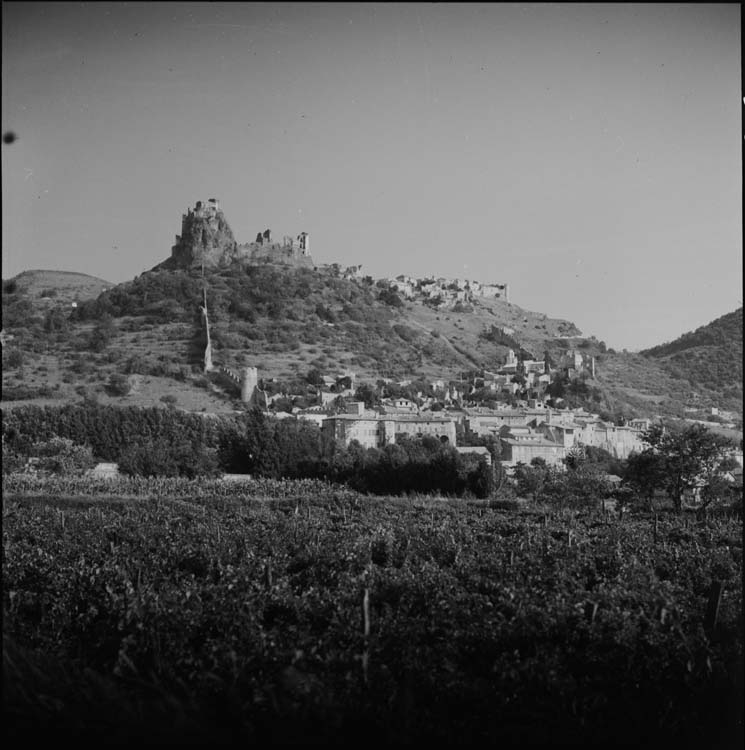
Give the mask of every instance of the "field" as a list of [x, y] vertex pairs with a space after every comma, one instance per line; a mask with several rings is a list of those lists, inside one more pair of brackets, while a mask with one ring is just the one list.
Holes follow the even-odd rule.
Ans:
[[38, 480], [9, 477], [3, 487], [4, 726], [7, 737], [28, 743], [41, 734], [123, 741], [241, 742], [495, 742], [645, 745], [672, 742], [710, 747], [736, 747], [742, 740], [742, 523], [739, 517], [700, 521], [685, 515], [650, 518], [543, 508], [501, 509], [488, 502], [422, 498], [373, 498], [315, 481], [256, 480], [238, 484], [179, 480]]

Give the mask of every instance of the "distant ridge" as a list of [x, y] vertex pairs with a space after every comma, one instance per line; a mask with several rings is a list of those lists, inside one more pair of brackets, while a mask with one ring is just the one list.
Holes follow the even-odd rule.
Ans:
[[721, 403], [733, 409], [737, 404], [742, 411], [743, 345], [743, 307], [736, 310], [681, 336], [674, 340], [642, 351], [641, 355], [658, 363], [663, 370], [679, 380], [687, 381], [693, 389], [701, 395], [709, 393]]
[[4, 291], [8, 284], [14, 284], [26, 294], [31, 297], [41, 297], [47, 292], [54, 292], [53, 296], [61, 301], [93, 299], [104, 291], [115, 287], [114, 283], [88, 274], [70, 271], [45, 269], [37, 269], [24, 271], [9, 279], [3, 281]]
[[[41, 274], [55, 274], [64, 275], [72, 277], [83, 277], [99, 281], [106, 281], [92, 275], [79, 272], [53, 269], [30, 269], [21, 272], [12, 278], [18, 279]], [[104, 282], [108, 284], [112, 282]]]
[[684, 333], [675, 340], [643, 350], [640, 353], [646, 356], [659, 358], [702, 347], [722, 346], [739, 348], [740, 359], [742, 352], [743, 315], [743, 307], [724, 315], [707, 324], [700, 327], [691, 332]]

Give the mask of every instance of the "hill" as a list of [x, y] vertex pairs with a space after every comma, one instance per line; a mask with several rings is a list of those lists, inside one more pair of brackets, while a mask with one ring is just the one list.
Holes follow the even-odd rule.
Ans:
[[[266, 261], [235, 262], [225, 267], [201, 268], [157, 268], [81, 302], [74, 308], [59, 295], [42, 300], [29, 284], [6, 284], [3, 296], [3, 316], [7, 345], [3, 353], [3, 401], [23, 402], [27, 398], [68, 400], [96, 392], [101, 400], [118, 399], [105, 388], [111, 376], [122, 375], [138, 379], [126, 403], [152, 403], [152, 399], [174, 396], [183, 408], [218, 410], [215, 399], [221, 392], [202, 373], [205, 338], [200, 308], [206, 287], [214, 363], [233, 368], [254, 364], [264, 379], [302, 380], [311, 368], [328, 375], [355, 372], [358, 382], [382, 377], [457, 379], [466, 371], [495, 367], [503, 361], [509, 348], [541, 358], [547, 348], [555, 357], [580, 340], [560, 337], [580, 333], [571, 323], [526, 310], [500, 299], [479, 299], [468, 305], [446, 309], [414, 300], [405, 302], [382, 280], [344, 278], [338, 267], [320, 268], [295, 267]], [[229, 410], [238, 406], [231, 395], [222, 408]]]
[[56, 270], [27, 270], [8, 280], [3, 281], [3, 291], [17, 289], [32, 298], [69, 302], [94, 298], [104, 291], [113, 287], [113, 283], [87, 274]]
[[743, 307], [736, 310], [681, 336], [675, 340], [643, 351], [642, 355], [657, 364], [674, 378], [687, 382], [693, 391], [706, 398], [717, 398], [721, 406], [729, 409], [742, 408], [743, 346]]
[[[4, 402], [23, 403], [25, 399], [70, 400], [95, 393], [102, 402], [154, 405], [166, 399], [192, 411], [230, 411], [238, 406], [236, 394], [203, 373], [205, 333], [200, 309], [206, 288], [214, 363], [236, 369], [244, 365], [257, 366], [261, 378], [302, 384], [292, 392], [303, 392], [309, 371], [335, 375], [354, 372], [358, 382], [373, 382], [380, 378], [458, 380], [466, 373], [498, 369], [511, 349], [525, 357], [565, 362], [572, 349], [596, 360], [595, 395], [589, 407], [612, 414], [685, 417], [689, 409], [717, 406], [741, 413], [741, 365], [724, 389], [704, 388], [698, 379], [694, 384], [675, 370], [677, 352], [660, 357], [615, 352], [593, 337], [585, 337], [568, 321], [553, 319], [500, 299], [477, 298], [468, 304], [446, 308], [397, 296], [385, 280], [343, 278], [338, 268], [305, 268], [262, 262], [207, 268], [154, 269], [78, 304], [78, 308], [28, 295], [24, 286], [3, 295], [4, 332], [16, 337], [4, 351], [3, 372]], [[108, 387], [111, 377], [129, 377], [131, 392], [123, 397]]]
[[[342, 278], [335, 268], [299, 268], [264, 263], [231, 265], [225, 268], [205, 270], [204, 277], [198, 269], [153, 270], [80, 306], [72, 318], [78, 323], [94, 322], [107, 314], [124, 329], [158, 332], [158, 341], [147, 346], [191, 366], [201, 365], [205, 341], [200, 309], [206, 288], [214, 362], [232, 367], [250, 363], [259, 367], [265, 377], [288, 377], [311, 367], [325, 371], [354, 370], [359, 378], [425, 376], [458, 377], [463, 370], [497, 367], [510, 346], [541, 357], [546, 346], [558, 352], [567, 342], [556, 338], [566, 331], [580, 333], [572, 324], [530, 312], [502, 300], [479, 299], [467, 308], [442, 310], [417, 301], [402, 301], [384, 281]], [[505, 328], [511, 333], [494, 333]]]
[[[381, 379], [458, 381], [501, 367], [511, 349], [522, 359], [551, 360], [555, 367], [568, 368], [580, 353], [585, 365], [563, 379], [572, 397], [596, 411], [629, 416], [685, 416], [691, 409], [719, 406], [742, 414], [742, 309], [673, 342], [636, 354], [616, 353], [592, 336], [584, 336], [571, 322], [524, 309], [500, 295], [499, 284], [495, 296], [478, 296], [471, 288], [444, 280], [376, 279], [361, 274], [360, 267], [314, 266], [307, 247], [307, 234], [273, 243], [268, 229], [251, 244], [238, 245], [219, 206], [208, 204], [186, 214], [170, 258], [127, 283], [114, 285], [84, 274], [54, 271], [27, 271], [3, 284], [3, 405], [31, 400], [64, 401], [92, 395], [104, 402], [150, 405], [167, 402], [192, 411], [230, 411], [240, 406], [235, 391], [203, 371], [206, 339], [202, 310], [206, 296], [213, 364], [231, 368], [257, 366], [260, 378], [292, 385], [292, 393], [307, 393], [311, 404], [314, 400], [309, 373], [338, 376], [353, 372], [358, 383]], [[594, 379], [588, 364], [595, 359]]]

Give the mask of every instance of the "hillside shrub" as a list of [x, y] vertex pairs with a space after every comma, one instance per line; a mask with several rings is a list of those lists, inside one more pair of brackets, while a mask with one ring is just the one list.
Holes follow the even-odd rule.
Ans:
[[149, 441], [128, 446], [120, 454], [118, 462], [120, 472], [126, 475], [149, 477], [176, 477], [181, 476], [189, 478], [216, 476], [219, 471], [216, 451], [197, 446], [184, 442], [174, 444], [161, 441]]
[[24, 356], [22, 351], [17, 347], [9, 347], [3, 348], [2, 357], [2, 362], [3, 370], [14, 369], [21, 367], [24, 362]]
[[35, 443], [30, 448], [30, 455], [39, 459], [35, 469], [39, 471], [68, 476], [81, 476], [96, 464], [90, 446], [74, 444], [72, 440], [56, 437], [49, 440]]
[[117, 397], [122, 397], [128, 395], [131, 390], [131, 386], [126, 375], [119, 373], [112, 373], [109, 377], [106, 388], [108, 394]]

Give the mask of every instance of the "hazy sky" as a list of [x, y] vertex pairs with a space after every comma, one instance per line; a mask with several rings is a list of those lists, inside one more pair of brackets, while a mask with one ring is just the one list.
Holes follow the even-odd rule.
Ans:
[[740, 5], [630, 4], [49, 3], [9, 2], [2, 7], [2, 130], [15, 132], [19, 140], [2, 146], [2, 203], [3, 279], [28, 269], [75, 270], [121, 283], [168, 257], [184, 212], [199, 199], [218, 198], [239, 242], [248, 242], [269, 226], [276, 237], [307, 231], [315, 263], [361, 264], [374, 278], [404, 273], [509, 283], [513, 303], [568, 320], [616, 348], [636, 349], [670, 340], [742, 305], [742, 187]]

